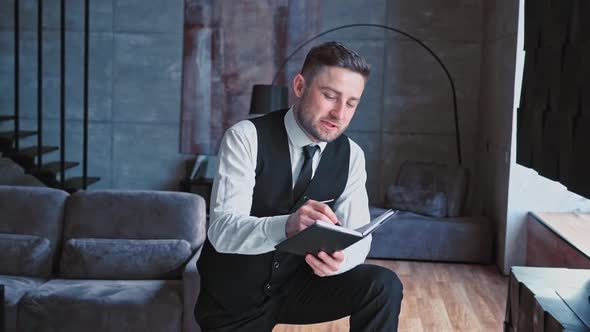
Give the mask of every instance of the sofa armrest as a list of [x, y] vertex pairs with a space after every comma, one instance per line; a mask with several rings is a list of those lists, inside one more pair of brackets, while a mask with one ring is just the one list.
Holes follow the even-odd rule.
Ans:
[[200, 328], [196, 322], [194, 314], [195, 305], [200, 291], [200, 276], [197, 270], [196, 264], [202, 250], [202, 245], [194, 254], [185, 266], [182, 274], [183, 284], [183, 323], [182, 332], [201, 332]]

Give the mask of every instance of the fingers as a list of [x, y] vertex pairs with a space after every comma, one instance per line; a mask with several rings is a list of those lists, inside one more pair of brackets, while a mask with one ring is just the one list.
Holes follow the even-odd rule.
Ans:
[[345, 256], [343, 251], [337, 251], [332, 254], [332, 258], [339, 262], [340, 264], [343, 261]]
[[336, 216], [329, 206], [317, 201], [309, 200], [288, 218], [285, 231], [286, 236], [289, 237], [301, 231], [312, 224], [317, 220], [323, 220], [323, 221], [335, 224], [340, 224]]
[[311, 254], [306, 255], [305, 259], [308, 264], [313, 270], [315, 274], [321, 277], [329, 276], [335, 273], [339, 269], [342, 262], [344, 258], [343, 252], [339, 251], [334, 253], [330, 255], [322, 251], [318, 253], [317, 257]]
[[301, 231], [307, 227], [315, 222], [315, 219], [309, 218], [308, 216], [302, 215], [298, 211], [291, 215], [290, 215], [287, 221], [286, 228], [285, 232], [287, 237], [289, 237]]
[[301, 208], [308, 207], [311, 209], [307, 211], [314, 216], [315, 220], [321, 220], [335, 224], [339, 224], [340, 222], [335, 214], [328, 205], [314, 200], [308, 200]]
[[331, 273], [328, 269], [322, 262], [321, 260], [310, 254], [306, 255], [305, 260], [309, 266], [313, 269], [314, 272], [317, 276], [322, 277], [329, 276]]

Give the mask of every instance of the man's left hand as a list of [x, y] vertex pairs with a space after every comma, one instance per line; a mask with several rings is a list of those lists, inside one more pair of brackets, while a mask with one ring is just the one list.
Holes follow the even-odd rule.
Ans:
[[344, 251], [337, 251], [330, 255], [325, 252], [320, 251], [317, 256], [311, 254], [307, 254], [304, 259], [307, 263], [313, 270], [316, 275], [322, 277], [333, 275], [337, 271], [339, 270], [340, 266], [344, 259]]

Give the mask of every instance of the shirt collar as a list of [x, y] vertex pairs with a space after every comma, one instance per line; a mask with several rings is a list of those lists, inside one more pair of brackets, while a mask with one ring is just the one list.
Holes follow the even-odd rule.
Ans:
[[291, 144], [297, 148], [301, 149], [305, 146], [312, 144], [319, 146], [321, 154], [323, 152], [328, 142], [321, 141], [316, 143], [311, 140], [306, 134], [296, 121], [292, 105], [291, 107], [285, 116], [284, 121], [285, 127]]

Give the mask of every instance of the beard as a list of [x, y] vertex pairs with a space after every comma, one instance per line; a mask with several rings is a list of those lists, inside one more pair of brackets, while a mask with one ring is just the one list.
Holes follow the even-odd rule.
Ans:
[[[295, 114], [296, 119], [299, 124], [309, 136], [313, 137], [316, 141], [330, 142], [336, 139], [346, 130], [347, 126], [342, 126], [339, 121], [329, 117], [320, 118], [315, 121], [312, 116], [312, 111], [307, 108], [305, 104], [301, 104], [299, 110]], [[338, 130], [330, 131], [324, 128], [320, 122], [321, 120], [325, 120], [338, 125]]]

